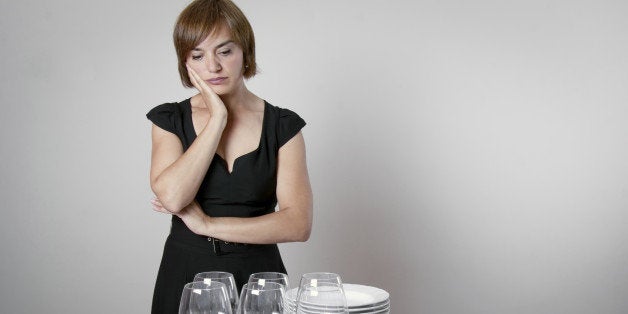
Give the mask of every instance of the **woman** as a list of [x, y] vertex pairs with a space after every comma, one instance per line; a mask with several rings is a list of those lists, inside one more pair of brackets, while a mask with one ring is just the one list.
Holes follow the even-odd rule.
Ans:
[[157, 198], [152, 201], [154, 210], [173, 215], [171, 231], [166, 241], [153, 298], [152, 313], [173, 313], [177, 311], [182, 289], [198, 272], [215, 270], [233, 273], [239, 290], [253, 272], [267, 271], [286, 272], [276, 244], [282, 242], [305, 241], [309, 238], [312, 221], [312, 197], [306, 164], [304, 140], [300, 130], [306, 123], [294, 112], [271, 105], [248, 90], [243, 80], [256, 74], [255, 50], [253, 33], [245, 15], [229, 0], [196, 0], [183, 10], [177, 21], [173, 36], [178, 58], [180, 76], [184, 85], [199, 90], [195, 96], [177, 103], [165, 103], [154, 108], [146, 115], [152, 122], [152, 156], [149, 182]]

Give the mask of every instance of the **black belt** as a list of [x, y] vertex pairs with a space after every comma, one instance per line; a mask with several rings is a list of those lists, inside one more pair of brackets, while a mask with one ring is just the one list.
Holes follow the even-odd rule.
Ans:
[[170, 234], [170, 238], [176, 241], [199, 248], [203, 251], [207, 250], [214, 253], [216, 255], [223, 255], [231, 253], [240, 253], [271, 249], [276, 248], [276, 245], [272, 244], [263, 245], [259, 244], [248, 244], [224, 241], [213, 237], [208, 237], [195, 234], [189, 230], [181, 220], [176, 216], [177, 220], [173, 218], [173, 222]]
[[251, 245], [243, 243], [229, 242], [221, 240], [216, 238], [208, 237], [207, 240], [212, 244], [213, 250], [217, 255], [221, 255], [226, 253], [239, 252], [245, 252], [255, 245]]

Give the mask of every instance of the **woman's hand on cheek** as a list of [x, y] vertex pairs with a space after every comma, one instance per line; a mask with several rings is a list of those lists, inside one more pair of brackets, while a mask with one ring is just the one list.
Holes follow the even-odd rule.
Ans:
[[186, 64], [187, 69], [190, 80], [194, 86], [200, 93], [204, 102], [210, 113], [210, 116], [223, 119], [226, 121], [228, 113], [226, 107], [220, 97], [216, 93], [190, 66]]

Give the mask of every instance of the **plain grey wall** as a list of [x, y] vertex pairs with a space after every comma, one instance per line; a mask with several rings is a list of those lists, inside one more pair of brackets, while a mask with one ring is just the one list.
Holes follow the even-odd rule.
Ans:
[[[306, 271], [338, 271], [347, 282], [375, 285], [391, 292], [393, 313], [626, 313], [628, 309], [628, 121], [628, 4], [623, 1], [392, 1], [374, 0], [262, 1], [237, 1], [255, 29], [261, 74], [248, 83], [251, 89], [275, 105], [293, 109], [309, 122], [304, 131], [315, 198], [315, 224], [310, 242], [280, 245], [293, 281]], [[143, 117], [152, 106], [189, 97], [193, 92], [180, 87], [171, 40], [172, 24], [187, 1], [0, 1], [1, 152], [0, 303], [1, 313], [148, 313], [153, 284], [170, 218], [151, 211], [149, 186], [150, 122]]]

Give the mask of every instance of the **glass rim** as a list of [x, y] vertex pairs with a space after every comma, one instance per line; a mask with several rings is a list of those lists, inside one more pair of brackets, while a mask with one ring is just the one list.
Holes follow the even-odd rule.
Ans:
[[[193, 282], [189, 282], [184, 285], [183, 289], [196, 290], [206, 290], [206, 291], [225, 288], [223, 289], [227, 290], [227, 286], [223, 283], [218, 281], [212, 281], [211, 283], [207, 283], [203, 281], [191, 281]], [[203, 287], [193, 287], [194, 283], [199, 283], [203, 285]]]
[[[254, 283], [248, 282], [243, 285], [242, 290], [254, 290], [265, 291], [284, 290], [285, 293], [285, 290], [284, 285], [274, 282], [267, 282], [262, 285], [258, 283]], [[261, 289], [255, 289], [249, 286], [251, 286], [252, 285], [258, 285], [262, 287]], [[267, 287], [269, 285], [272, 287]], [[276, 286], [274, 287], [271, 286]]]
[[344, 286], [342, 283], [330, 282], [322, 281], [324, 282], [317, 282], [317, 284], [315, 286], [307, 284], [305, 284], [298, 288], [304, 289], [315, 288], [323, 286], [324, 287], [337, 287], [343, 290], [344, 292]]
[[282, 277], [288, 277], [288, 275], [284, 273], [278, 272], [255, 272], [257, 273], [253, 273], [248, 277], [253, 278], [257, 275], [266, 275], [264, 274], [273, 275], [278, 275]]
[[[230, 277], [232, 278], [234, 277], [232, 273], [227, 272], [223, 271], [210, 271], [206, 272], [203, 272], [197, 273], [194, 277], [202, 276], [206, 274], [210, 274], [225, 275], [229, 275], [226, 277]], [[214, 278], [212, 277], [203, 277], [206, 278]], [[225, 277], [220, 277], [223, 278]]]
[[309, 273], [305, 273], [301, 276], [302, 278], [307, 276], [310, 275], [326, 275], [335, 276], [339, 278], [341, 278], [341, 276], [339, 274], [330, 272], [311, 272]]

